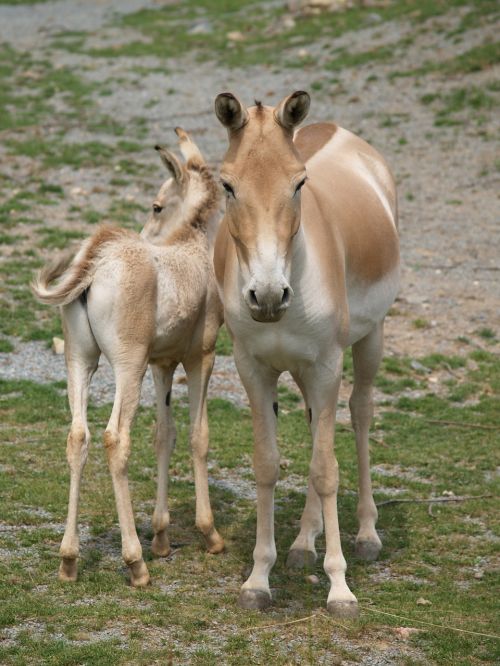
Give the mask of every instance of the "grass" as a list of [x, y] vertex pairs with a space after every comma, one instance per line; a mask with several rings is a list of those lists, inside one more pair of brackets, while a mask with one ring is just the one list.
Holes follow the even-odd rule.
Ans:
[[[28, 382], [2, 382], [1, 511], [3, 515], [0, 618], [3, 628], [0, 659], [4, 664], [53, 663], [145, 664], [160, 663], [278, 663], [314, 663], [335, 658], [357, 661], [368, 644], [373, 650], [380, 641], [395, 644], [404, 663], [468, 664], [493, 663], [499, 658], [498, 641], [453, 630], [460, 629], [488, 634], [497, 633], [494, 556], [500, 526], [494, 497], [460, 503], [436, 504], [431, 517], [425, 504], [396, 504], [380, 507], [379, 526], [385, 543], [380, 563], [367, 565], [354, 559], [356, 469], [352, 435], [340, 429], [335, 442], [342, 476], [339, 507], [344, 552], [348, 561], [348, 581], [360, 600], [362, 612], [359, 621], [338, 622], [316, 613], [324, 607], [328, 588], [321, 564], [325, 541], [319, 539], [318, 585], [311, 585], [300, 575], [287, 574], [283, 558], [296, 533], [303, 500], [300, 478], [305, 480], [310, 452], [307, 423], [293, 393], [280, 387], [279, 439], [282, 458], [288, 460], [276, 496], [278, 561], [271, 576], [275, 599], [273, 609], [265, 614], [240, 611], [235, 603], [244, 568], [252, 559], [256, 504], [238, 493], [238, 483], [253, 484], [250, 468], [252, 442], [250, 413], [221, 400], [210, 401], [212, 499], [217, 523], [227, 542], [227, 552], [217, 557], [207, 555], [194, 528], [194, 492], [187, 448], [187, 407], [175, 406], [179, 442], [171, 464], [171, 538], [177, 553], [165, 561], [152, 560], [150, 550], [155, 468], [152, 444], [153, 410], [140, 408], [134, 428], [130, 479], [139, 532], [153, 580], [152, 586], [139, 592], [128, 587], [120, 556], [120, 540], [111, 485], [100, 440], [110, 407], [90, 407], [89, 420], [94, 439], [82, 489], [81, 522], [85, 527], [78, 583], [64, 586], [56, 580], [57, 551], [65, 518], [68, 481], [64, 444], [69, 418], [62, 384], [38, 385]], [[475, 403], [459, 407], [451, 398], [432, 395], [403, 399], [377, 415], [377, 428], [383, 435], [383, 444], [373, 444], [374, 486], [377, 501], [395, 496], [422, 497], [452, 491], [458, 495], [485, 495], [499, 493], [494, 470], [499, 463], [496, 443], [500, 388], [500, 362], [492, 353], [473, 352], [474, 365], [466, 379], [481, 388]], [[412, 379], [409, 359], [387, 359], [382, 376]], [[404, 625], [421, 629], [407, 643], [395, 642], [393, 629]], [[426, 357], [420, 363], [457, 366], [457, 358]], [[283, 623], [316, 614], [313, 619], [289, 625]], [[417, 606], [420, 596], [432, 602], [428, 607]], [[419, 621], [443, 625], [446, 629], [427, 626]]]
[[491, 85], [483, 88], [475, 86], [470, 86], [457, 88], [445, 94], [435, 93], [429, 93], [421, 97], [420, 101], [425, 105], [429, 105], [435, 109], [435, 126], [457, 125], [472, 121], [476, 124], [481, 124], [483, 117], [480, 112], [492, 111], [497, 104], [496, 91]]

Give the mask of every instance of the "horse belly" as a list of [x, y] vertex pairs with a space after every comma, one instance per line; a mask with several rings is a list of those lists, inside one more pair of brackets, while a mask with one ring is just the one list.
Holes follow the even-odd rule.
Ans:
[[374, 284], [368, 285], [359, 282], [348, 285], [349, 327], [348, 344], [349, 346], [366, 336], [386, 315], [395, 300], [399, 286], [399, 269], [397, 268]]

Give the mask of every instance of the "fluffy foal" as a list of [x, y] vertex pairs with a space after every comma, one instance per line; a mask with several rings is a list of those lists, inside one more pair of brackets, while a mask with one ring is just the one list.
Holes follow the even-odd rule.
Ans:
[[153, 204], [151, 215], [141, 234], [105, 225], [83, 244], [71, 262], [46, 267], [38, 274], [32, 289], [40, 302], [61, 305], [72, 424], [67, 441], [67, 456], [71, 475], [67, 524], [60, 549], [62, 559], [59, 574], [61, 580], [76, 580], [79, 543], [77, 516], [80, 482], [87, 455], [90, 438], [86, 416], [89, 384], [102, 352], [110, 362], [115, 376], [116, 392], [111, 416], [104, 434], [104, 442], [113, 483], [122, 537], [122, 555], [130, 569], [132, 586], [144, 586], [150, 581], [136, 530], [128, 484], [127, 465], [130, 452], [130, 428], [139, 401], [141, 385], [148, 363], [152, 366], [157, 398], [157, 428], [155, 441], [158, 463], [157, 501], [153, 516], [154, 537], [151, 549], [156, 556], [166, 556], [170, 550], [167, 528], [169, 524], [167, 497], [169, 459], [174, 446], [176, 433], [170, 407], [172, 379], [176, 366], [181, 362], [187, 374], [191, 428], [190, 432], [196, 491], [196, 524], [203, 534], [209, 551], [217, 554], [225, 545], [215, 528], [209, 499], [207, 469], [208, 431], [206, 401], [207, 386], [214, 362], [216, 337], [222, 321], [222, 310], [216, 291], [209, 239], [218, 216], [218, 189], [199, 150], [186, 133], [178, 127], [181, 151], [186, 161], [185, 165], [163, 147], [156, 147], [171, 176], [162, 186]]

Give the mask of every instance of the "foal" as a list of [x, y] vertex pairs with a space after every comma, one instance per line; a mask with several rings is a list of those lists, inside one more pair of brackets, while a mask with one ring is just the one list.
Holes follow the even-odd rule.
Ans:
[[335, 414], [344, 348], [353, 345], [354, 387], [350, 403], [358, 453], [359, 487], [357, 554], [366, 559], [375, 559], [382, 545], [375, 529], [377, 512], [372, 495], [369, 463], [368, 432], [372, 414], [372, 386], [382, 353], [384, 318], [398, 290], [399, 264], [396, 200], [394, 181], [383, 158], [366, 142], [332, 123], [315, 123], [295, 132], [295, 127], [307, 116], [310, 97], [301, 90], [284, 99], [275, 109], [259, 104], [247, 110], [230, 92], [216, 98], [216, 114], [229, 133], [229, 147], [220, 173], [227, 196], [226, 212], [219, 229], [214, 257], [217, 282], [223, 298], [226, 325], [233, 338], [235, 362], [251, 403], [254, 432], [254, 465], [257, 487], [257, 535], [252, 573], [242, 588], [239, 601], [244, 608], [265, 608], [271, 601], [268, 577], [276, 558], [274, 535], [273, 494], [279, 471], [279, 455], [276, 442], [277, 380], [281, 372], [289, 370], [303, 393], [313, 441], [307, 500], [299, 534], [289, 551], [288, 566], [298, 566], [316, 560], [315, 539], [325, 523], [326, 549], [324, 567], [331, 584], [327, 602], [330, 613], [354, 616], [358, 605], [345, 580], [346, 563], [342, 553], [337, 513], [338, 467], [333, 448]]
[[209, 552], [218, 553], [225, 545], [215, 528], [209, 499], [207, 467], [208, 433], [206, 398], [207, 385], [213, 366], [217, 333], [222, 321], [222, 312], [215, 285], [208, 235], [218, 216], [218, 189], [199, 150], [184, 131], [177, 128], [181, 151], [186, 160], [185, 166], [167, 149], [157, 146], [160, 157], [172, 176], [162, 185], [141, 235], [111, 226], [103, 226], [83, 244], [69, 266], [57, 265], [44, 267], [33, 284], [33, 290], [40, 302], [61, 305], [72, 424], [67, 441], [67, 456], [71, 475], [67, 524], [60, 549], [62, 559], [58, 576], [63, 580], [76, 580], [79, 545], [77, 518], [80, 482], [90, 440], [86, 416], [89, 385], [102, 351], [110, 363], [115, 375], [116, 392], [111, 416], [104, 434], [104, 442], [113, 483], [122, 537], [122, 555], [129, 568], [132, 586], [145, 586], [150, 580], [136, 531], [127, 478], [127, 465], [130, 452], [130, 428], [139, 401], [141, 385], [148, 363], [152, 366], [157, 398], [157, 428], [155, 442], [158, 464], [157, 500], [153, 516], [154, 537], [151, 549], [156, 556], [167, 556], [170, 550], [167, 528], [169, 524], [167, 497], [169, 459], [175, 443], [175, 429], [170, 406], [172, 379], [176, 366], [181, 362], [187, 374], [191, 428], [190, 432], [196, 491], [196, 525], [204, 535]]

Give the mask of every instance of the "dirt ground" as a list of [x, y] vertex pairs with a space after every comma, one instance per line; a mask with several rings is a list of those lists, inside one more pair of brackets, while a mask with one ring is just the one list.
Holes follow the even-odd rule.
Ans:
[[[463, 125], [436, 127], [434, 110], [418, 100], [429, 94], [444, 94], [455, 87], [478, 86], [494, 81], [499, 69], [445, 77], [441, 74], [390, 78], [391, 71], [419, 68], [431, 53], [444, 61], [494, 37], [495, 23], [465, 32], [458, 44], [445, 37], [459, 23], [463, 10], [455, 10], [417, 28], [406, 20], [374, 25], [339, 38], [333, 46], [362, 51], [390, 46], [411, 33], [413, 41], [396, 60], [363, 64], [336, 72], [337, 84], [328, 83], [332, 73], [321, 68], [322, 39], [310, 45], [308, 52], [320, 61], [313, 66], [275, 71], [266, 66], [230, 70], [211, 63], [195, 62], [189, 54], [165, 65], [151, 57], [100, 60], [98, 65], [89, 56], [53, 49], [50, 45], [55, 34], [78, 29], [90, 32], [90, 45], [114, 45], [137, 36], [109, 26], [114, 15], [159, 5], [147, 0], [131, 0], [119, 3], [90, 0], [86, 2], [49, 2], [29, 7], [0, 6], [0, 40], [50, 60], [56, 68], [64, 65], [79, 66], [81, 75], [92, 81], [106, 79], [112, 94], [96, 99], [99, 109], [126, 124], [140, 113], [147, 125], [146, 149], [157, 139], [173, 143], [172, 127], [180, 123], [192, 133], [214, 166], [219, 166], [227, 140], [213, 113], [213, 97], [228, 88], [250, 104], [254, 97], [272, 105], [293, 89], [309, 89], [312, 94], [311, 120], [328, 119], [362, 134], [386, 156], [398, 181], [403, 268], [401, 294], [387, 322], [386, 352], [416, 356], [431, 352], [454, 353], [464, 348], [459, 336], [470, 338], [484, 327], [500, 332], [500, 221], [498, 217], [498, 147], [499, 115], [487, 112], [478, 127], [473, 112], [463, 115]], [[74, 170], [64, 167], [46, 174], [50, 181], [60, 184], [73, 200], [100, 211], [107, 195], [101, 169]], [[37, 168], [28, 158], [13, 157], [0, 150], [5, 169], [20, 187]], [[146, 206], [157, 183], [152, 182], [149, 193], [131, 183], [118, 196], [131, 198]], [[47, 225], [63, 227], [76, 224], [67, 220], [65, 204], [51, 210]], [[76, 127], [68, 127], [66, 141], [102, 139]], [[152, 70], [138, 81], [131, 68], [141, 64]], [[38, 129], [45, 135], [57, 130], [57, 115], [48, 126]], [[153, 98], [159, 103], [147, 110], [146, 102]], [[311, 90], [311, 83], [324, 83], [319, 91]], [[146, 156], [153, 163], [155, 155]]]

